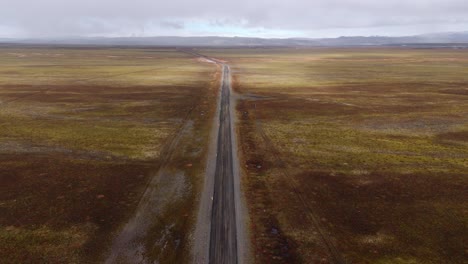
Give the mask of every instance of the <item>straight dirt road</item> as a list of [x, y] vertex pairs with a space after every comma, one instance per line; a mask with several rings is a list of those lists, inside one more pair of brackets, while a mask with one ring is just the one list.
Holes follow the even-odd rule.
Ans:
[[204, 190], [202, 194], [194, 242], [194, 263], [231, 264], [246, 263], [249, 258], [248, 249], [248, 241], [244, 225], [247, 214], [243, 201], [240, 189], [239, 163], [237, 155], [237, 145], [235, 129], [235, 98], [231, 97], [231, 71], [229, 65], [222, 61], [190, 51], [183, 51], [201, 58], [208, 62], [217, 64], [221, 71], [221, 83], [217, 111], [208, 158]]
[[223, 78], [222, 76], [221, 99], [219, 118], [219, 126], [216, 163], [211, 224], [209, 255], [209, 263], [238, 263], [237, 248], [236, 215], [236, 208], [235, 189], [233, 163], [233, 154], [231, 128], [230, 95], [230, 67], [222, 63]]

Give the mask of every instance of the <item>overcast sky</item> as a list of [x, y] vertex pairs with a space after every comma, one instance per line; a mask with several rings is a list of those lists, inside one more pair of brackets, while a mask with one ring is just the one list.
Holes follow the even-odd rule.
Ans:
[[0, 0], [0, 37], [55, 37], [88, 36], [202, 36], [208, 35], [272, 37], [327, 37], [365, 35], [392, 36], [451, 31], [468, 31], [468, 0], [235, 0], [229, 1], [221, 0], [60, 0]]

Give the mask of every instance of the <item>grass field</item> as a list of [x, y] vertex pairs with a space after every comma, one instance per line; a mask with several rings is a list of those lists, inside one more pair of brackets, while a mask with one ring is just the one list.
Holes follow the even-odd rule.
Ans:
[[[238, 133], [243, 171], [242, 185], [246, 193], [255, 263], [329, 263], [336, 257], [353, 263], [463, 263], [468, 258], [466, 244], [468, 216], [468, 54], [465, 50], [384, 48], [348, 49], [205, 49], [201, 53], [226, 60], [232, 68], [237, 99]], [[184, 263], [190, 260], [189, 250], [208, 143], [220, 77], [215, 66], [173, 49], [72, 47], [3, 47], [0, 52], [0, 254], [2, 263], [101, 263], [106, 258], [113, 239], [135, 211], [145, 188], [162, 166], [174, 176], [164, 180], [159, 188], [183, 190], [168, 201], [161, 197], [157, 219], [152, 219], [146, 236], [142, 242], [146, 260], [162, 263]]]
[[[165, 263], [182, 262], [188, 260], [188, 246], [200, 184], [212, 117], [214, 113], [217, 85], [216, 67], [211, 64], [200, 62], [186, 54], [169, 49], [70, 48], [46, 47], [1, 47], [0, 52], [0, 211], [0, 252], [2, 263], [102, 263], [113, 237], [134, 212], [146, 185], [164, 161], [169, 169], [175, 168], [183, 177], [184, 191], [177, 200], [166, 206], [147, 240], [167, 243], [165, 247], [157, 252], [148, 248], [147, 258]], [[183, 125], [188, 123], [189, 131], [185, 131], [176, 150], [169, 150], [169, 145]], [[164, 160], [168, 151], [174, 152], [171, 160]]]
[[207, 54], [226, 60], [232, 66], [235, 79], [235, 88], [239, 94], [238, 109], [240, 138], [245, 169], [243, 184], [247, 194], [256, 263], [329, 263], [332, 259], [331, 253], [352, 263], [466, 263], [467, 256], [466, 239], [468, 235], [468, 82], [468, 54], [466, 50], [378, 48], [332, 49], [258, 49], [205, 50]]

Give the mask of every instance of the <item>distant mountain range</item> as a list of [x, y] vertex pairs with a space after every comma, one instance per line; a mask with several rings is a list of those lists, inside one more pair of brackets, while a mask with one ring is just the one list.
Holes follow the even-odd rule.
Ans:
[[191, 46], [240, 47], [244, 46], [255, 47], [265, 47], [269, 46], [273, 47], [288, 46], [302, 47], [315, 46], [371, 46], [404, 45], [435, 46], [468, 47], [468, 31], [466, 32], [456, 32], [429, 34], [399, 37], [371, 36], [367, 37], [359, 36], [353, 36], [333, 38], [288, 38], [284, 39], [278, 38], [268, 38], [230, 37], [173, 37], [169, 36], [153, 37], [92, 37], [70, 38], [46, 38], [16, 39], [0, 38], [0, 43], [7, 44], [17, 43], [18, 44], [45, 44], [68, 45], [98, 45], [121, 46]]

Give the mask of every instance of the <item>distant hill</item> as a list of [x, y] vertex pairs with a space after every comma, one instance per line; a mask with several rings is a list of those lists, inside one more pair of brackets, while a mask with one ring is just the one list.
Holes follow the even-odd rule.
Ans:
[[456, 46], [468, 47], [468, 32], [451, 32], [447, 33], [441, 33], [399, 37], [371, 36], [367, 37], [359, 36], [352, 36], [333, 38], [323, 38], [319, 39], [305, 38], [289, 38], [285, 39], [273, 38], [223, 37], [173, 37], [169, 36], [153, 37], [92, 37], [73, 38], [15, 39], [0, 39], [0, 43], [37, 44], [78, 45], [99, 45], [122, 46], [202, 46], [229, 47], [256, 46], [260, 47], [271, 46], [330, 46], [364, 46], [391, 45]]
[[322, 39], [317, 39], [311, 40], [312, 42], [327, 46], [340, 46], [355, 45], [359, 46], [370, 45], [393, 45], [416, 44], [468, 44], [468, 32], [455, 32], [453, 33], [444, 33], [428, 34], [412, 36], [396, 37], [375, 36], [367, 37], [358, 36], [354, 37], [345, 37]]

